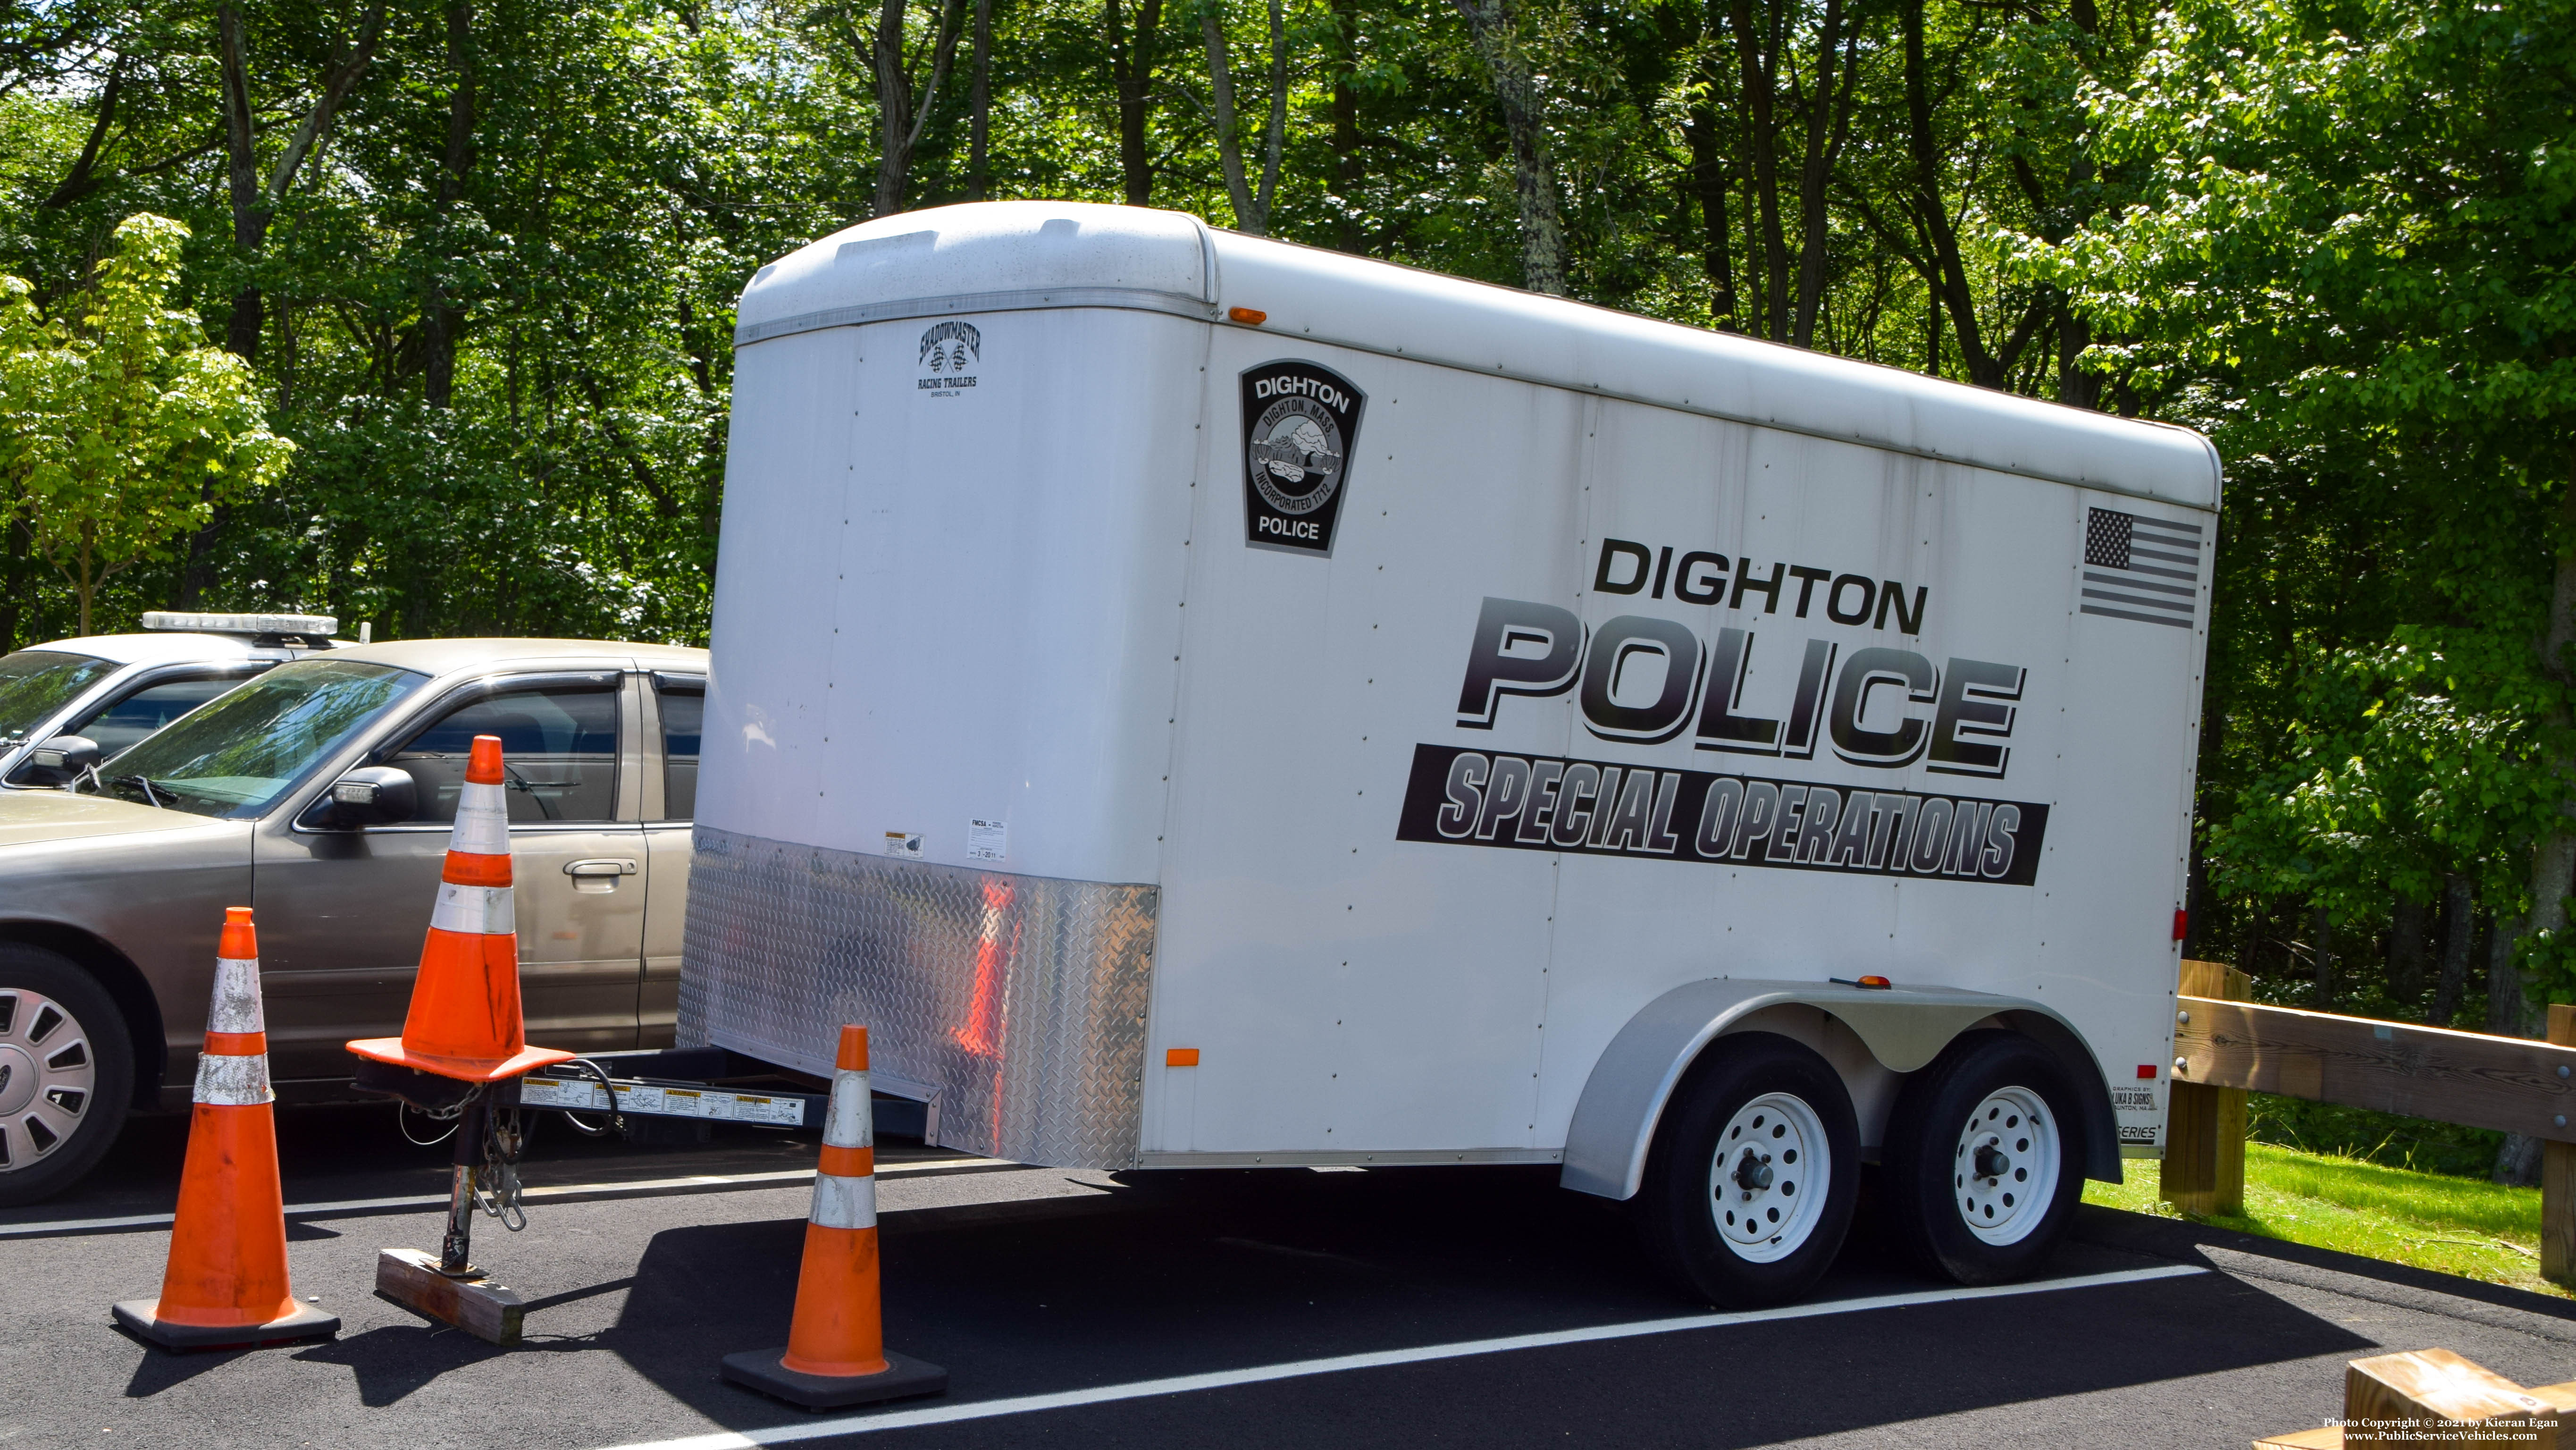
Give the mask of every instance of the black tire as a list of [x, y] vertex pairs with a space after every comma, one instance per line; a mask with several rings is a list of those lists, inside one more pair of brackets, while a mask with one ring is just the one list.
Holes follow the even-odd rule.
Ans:
[[64, 1191], [90, 1172], [115, 1140], [123, 1124], [134, 1086], [133, 1052], [127, 1025], [108, 992], [85, 971], [58, 953], [26, 945], [0, 944], [0, 1077], [0, 1149], [9, 1160], [0, 1164], [0, 1207], [34, 1203]]
[[1890, 1232], [1905, 1256], [1923, 1271], [1971, 1285], [2007, 1282], [2030, 1276], [2045, 1261], [2071, 1221], [2082, 1183], [2085, 1146], [2081, 1104], [2056, 1057], [2028, 1038], [2004, 1029], [1965, 1032], [1905, 1083], [1891, 1116], [1882, 1163]]
[[[1803, 1296], [1832, 1265], [1850, 1225], [1860, 1168], [1855, 1114], [1840, 1077], [1819, 1054], [1787, 1037], [1748, 1031], [1719, 1038], [1684, 1080], [1663, 1113], [1634, 1210], [1648, 1251], [1695, 1296], [1729, 1309], [1754, 1308], [1789, 1302]], [[1809, 1174], [1823, 1171], [1821, 1191]], [[1786, 1145], [1806, 1142], [1804, 1153]]]

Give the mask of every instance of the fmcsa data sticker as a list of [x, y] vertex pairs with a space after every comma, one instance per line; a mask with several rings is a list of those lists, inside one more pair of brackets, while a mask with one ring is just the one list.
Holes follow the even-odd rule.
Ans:
[[1346, 493], [1365, 395], [1339, 373], [1307, 361], [1281, 359], [1246, 370], [1241, 377], [1247, 545], [1330, 556], [1336, 521]]

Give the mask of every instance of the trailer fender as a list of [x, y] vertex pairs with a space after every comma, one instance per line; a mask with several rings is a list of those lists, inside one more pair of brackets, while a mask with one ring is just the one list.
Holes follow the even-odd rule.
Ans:
[[2115, 1124], [2105, 1078], [2083, 1038], [2053, 1010], [2027, 999], [1944, 988], [1869, 989], [1809, 982], [1718, 978], [1683, 984], [1649, 1003], [1625, 1024], [1596, 1062], [1571, 1118], [1563, 1156], [1562, 1187], [1622, 1201], [1638, 1193], [1660, 1112], [1681, 1080], [1709, 1043], [1755, 1012], [1782, 1005], [1815, 1006], [1848, 1026], [1883, 1067], [1902, 1075], [1925, 1067], [1961, 1032], [1992, 1019], [2029, 1036], [2058, 1058], [2085, 1104], [2087, 1176], [2115, 1183], [2122, 1178]]

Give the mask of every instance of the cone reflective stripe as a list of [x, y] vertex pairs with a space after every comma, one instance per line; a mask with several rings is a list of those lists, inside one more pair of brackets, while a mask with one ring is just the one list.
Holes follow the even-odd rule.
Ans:
[[264, 1015], [249, 908], [230, 908], [218, 958], [204, 1048], [199, 1059], [193, 1100], [196, 1104], [214, 1106], [259, 1106], [275, 1101], [267, 1067]]
[[507, 805], [500, 738], [478, 735], [473, 745], [402, 1037], [350, 1042], [349, 1051], [374, 1060], [464, 1081], [496, 1081], [573, 1057], [573, 1053], [526, 1047], [518, 975]]
[[195, 1088], [190, 1134], [161, 1297], [113, 1305], [115, 1319], [140, 1335], [174, 1348], [216, 1347], [336, 1333], [338, 1318], [298, 1304], [289, 1287], [283, 1212], [256, 945], [250, 908], [227, 909]]
[[724, 1376], [812, 1409], [942, 1392], [946, 1372], [883, 1349], [871, 1099], [866, 1028], [844, 1026], [828, 1106], [788, 1345], [776, 1350], [726, 1356]]

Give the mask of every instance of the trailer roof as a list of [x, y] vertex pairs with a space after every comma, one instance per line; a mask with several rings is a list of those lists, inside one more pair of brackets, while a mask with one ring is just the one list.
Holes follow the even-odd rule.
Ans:
[[1227, 309], [1245, 306], [1267, 315], [1258, 330], [1950, 461], [2211, 510], [2218, 506], [2222, 473], [2214, 448], [2190, 429], [2129, 419], [1347, 254], [1217, 230], [1182, 212], [1083, 203], [1023, 201], [966, 204], [884, 217], [821, 239], [759, 270], [739, 300], [736, 346], [797, 332], [905, 318], [1037, 308], [1110, 307], [1162, 311], [1228, 326]]

